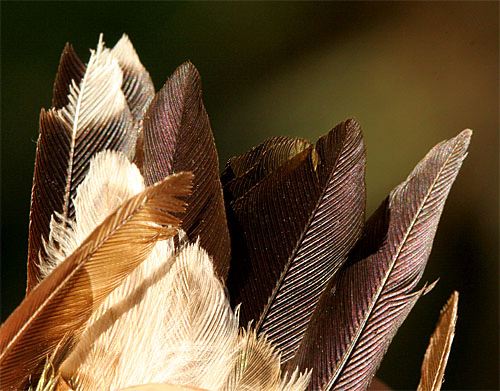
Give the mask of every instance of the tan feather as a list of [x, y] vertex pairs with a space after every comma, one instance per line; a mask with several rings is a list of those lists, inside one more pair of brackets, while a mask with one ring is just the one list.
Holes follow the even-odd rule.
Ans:
[[155, 91], [153, 83], [149, 74], [142, 64], [128, 36], [125, 33], [110, 52], [118, 61], [124, 75], [122, 89], [124, 93], [137, 130], [137, 140], [134, 161], [142, 170], [144, 157], [143, 144], [143, 117], [145, 112], [155, 95]]
[[309, 371], [299, 375], [297, 370], [291, 376], [285, 375], [282, 379], [280, 355], [276, 348], [268, 341], [265, 335], [257, 336], [255, 331], [249, 329], [241, 333], [239, 339], [239, 349], [237, 358], [232, 371], [225, 385], [224, 390], [229, 391], [240, 391], [263, 390], [275, 391], [282, 390], [306, 390], [309, 381], [310, 375]]
[[444, 378], [444, 373], [448, 359], [455, 332], [455, 328], [457, 317], [458, 301], [459, 293], [455, 291], [451, 296], [442, 310], [437, 326], [430, 340], [430, 342], [425, 354], [421, 369], [421, 379], [418, 387], [418, 391], [440, 391]]
[[142, 385], [128, 387], [119, 391], [204, 391], [203, 389], [192, 387], [187, 387], [168, 384], [146, 384]]
[[41, 274], [44, 279], [52, 270], [81, 245], [81, 244], [96, 227], [125, 201], [144, 190], [144, 181], [137, 167], [129, 161], [125, 155], [114, 151], [104, 151], [99, 153], [91, 160], [88, 173], [83, 181], [77, 189], [76, 196], [73, 201], [75, 212], [75, 220], [66, 220], [63, 215], [56, 212], [51, 219], [49, 241], [44, 246], [47, 255], [40, 267]]
[[109, 293], [115, 289], [132, 270], [147, 257], [158, 239], [165, 239], [173, 235], [180, 219], [170, 214], [183, 212], [184, 202], [177, 198], [189, 195], [192, 174], [182, 173], [167, 178], [163, 181], [148, 188], [126, 202], [93, 231], [77, 250], [62, 263], [28, 295], [0, 328], [0, 373], [3, 389], [21, 389], [30, 375], [37, 376], [44, 359], [64, 337], [70, 338], [70, 342], [77, 339], [86, 321]]
[[114, 390], [139, 384], [166, 383], [214, 390], [219, 389], [229, 374], [237, 347], [238, 322], [230, 307], [222, 285], [215, 276], [210, 257], [195, 243], [182, 248], [178, 254], [171, 258], [151, 257], [145, 262], [156, 267], [138, 286], [130, 288], [131, 293], [107, 311], [112, 314], [108, 326], [95, 331], [94, 338], [82, 339], [82, 343], [86, 342], [88, 347], [86, 354], [76, 358], [70, 357], [71, 364], [63, 363], [61, 370], [76, 390], [105, 389]]

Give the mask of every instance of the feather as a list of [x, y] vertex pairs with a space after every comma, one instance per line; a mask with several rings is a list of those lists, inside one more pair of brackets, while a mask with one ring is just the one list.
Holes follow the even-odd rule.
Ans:
[[90, 161], [89, 170], [85, 178], [77, 189], [76, 196], [73, 201], [75, 209], [75, 219], [70, 221], [66, 220], [60, 214], [56, 213], [51, 220], [49, 240], [44, 247], [46, 255], [44, 263], [40, 265], [40, 272], [43, 278], [50, 274], [53, 269], [66, 259], [70, 254], [74, 252], [98, 225], [125, 201], [144, 190], [144, 181], [137, 167], [128, 160], [126, 156], [118, 152], [106, 150], [99, 153]]
[[117, 60], [123, 72], [123, 81], [122, 88], [137, 129], [138, 134], [134, 162], [142, 169], [144, 156], [143, 145], [143, 117], [145, 112], [155, 95], [155, 91], [153, 83], [149, 74], [142, 64], [128, 36], [125, 33], [110, 52]]
[[299, 375], [294, 372], [291, 377], [287, 375], [282, 378], [280, 366], [280, 356], [277, 350], [270, 344], [265, 335], [258, 337], [254, 331], [249, 329], [241, 333], [237, 358], [232, 371], [223, 389], [229, 391], [239, 391], [262, 390], [272, 391], [285, 390], [305, 390], [310, 376], [309, 371]]
[[131, 121], [131, 116], [121, 89], [122, 73], [116, 61], [100, 41], [97, 50], [92, 53], [90, 60], [79, 86], [74, 81], [70, 87], [69, 103], [61, 109], [42, 110], [40, 117], [40, 135], [38, 139], [31, 202], [28, 253], [28, 293], [40, 281], [39, 263], [43, 263], [44, 256], [42, 247], [49, 235], [51, 215], [56, 211], [63, 220], [71, 220], [74, 216], [74, 207], [72, 200], [78, 186], [84, 178], [88, 168], [90, 158], [99, 151], [108, 149], [121, 151], [128, 155], [133, 155], [134, 151], [136, 134]]
[[119, 391], [205, 391], [199, 388], [180, 386], [176, 385], [164, 384], [144, 384], [146, 385], [141, 385], [129, 387], [125, 388]]
[[[359, 126], [353, 119], [340, 124], [318, 141], [315, 147], [299, 147], [303, 150], [247, 190], [236, 188], [235, 194], [240, 197], [229, 204], [234, 260], [228, 282], [232, 304], [242, 303], [240, 323], [244, 324], [255, 319], [257, 333], [265, 332], [271, 341], [276, 344], [282, 353], [282, 361], [286, 362], [292, 357], [299, 344], [310, 317], [325, 286], [346, 259], [348, 254], [361, 232], [364, 219], [365, 195], [364, 179], [365, 153]], [[226, 188], [231, 186], [231, 182], [227, 182]]]
[[53, 92], [52, 105], [57, 109], [61, 109], [70, 103], [68, 96], [70, 93], [70, 86], [74, 83], [78, 86], [84, 76], [86, 68], [84, 63], [80, 60], [73, 47], [70, 43], [66, 43], [61, 56], [53, 88]]
[[279, 167], [298, 154], [312, 145], [306, 140], [297, 138], [279, 137], [274, 137], [267, 140], [247, 153], [231, 158], [227, 164], [221, 178], [223, 186], [226, 202], [233, 202], [245, 194], [246, 192]]
[[178, 68], [155, 97], [144, 118], [144, 164], [143, 171], [147, 185], [167, 175], [180, 171], [192, 171], [194, 175], [193, 192], [188, 201], [188, 207], [182, 227], [192, 241], [200, 237], [200, 244], [213, 259], [215, 269], [218, 276], [225, 281], [229, 266], [230, 250], [230, 242], [226, 219], [221, 186], [219, 178], [218, 159], [208, 117], [202, 102], [200, 79], [198, 72], [191, 63], [185, 63]]
[[129, 295], [110, 309], [113, 313], [113, 322], [94, 339], [87, 355], [76, 361], [76, 366], [69, 368], [63, 363], [62, 372], [76, 390], [103, 389], [118, 389], [139, 384], [166, 383], [214, 390], [219, 389], [230, 372], [237, 346], [238, 322], [230, 307], [222, 285], [216, 277], [209, 256], [196, 244], [184, 246], [172, 259], [156, 259], [157, 268]]
[[77, 250], [62, 263], [28, 295], [0, 328], [0, 373], [3, 389], [19, 389], [25, 384], [29, 375], [36, 375], [42, 361], [64, 337], [70, 338], [70, 342], [77, 340], [87, 319], [113, 289], [117, 287], [132, 270], [147, 257], [158, 239], [166, 239], [172, 236], [180, 221], [171, 214], [183, 212], [184, 202], [177, 198], [189, 195], [191, 175], [187, 173], [180, 173], [150, 187], [127, 201], [99, 225]]
[[142, 64], [128, 36], [124, 34], [111, 51], [112, 56], [117, 59], [119, 65], [123, 73], [123, 80], [122, 89], [133, 117], [135, 121], [142, 121], [145, 112], [154, 97], [155, 91], [153, 83], [149, 74]]
[[[425, 287], [420, 290], [413, 291], [422, 274], [431, 249], [433, 239], [445, 200], [462, 164], [470, 139], [471, 131], [465, 130], [454, 138], [436, 145], [416, 167], [405, 182], [396, 187], [376, 215], [367, 224], [366, 242], [371, 246], [379, 240], [373, 240], [372, 235], [383, 235], [382, 244], [377, 250], [370, 249], [366, 255], [360, 250], [354, 252], [359, 256], [351, 260], [332, 280], [322, 296], [298, 351], [289, 364], [301, 368], [313, 368], [310, 390], [346, 390], [367, 388], [391, 340], [418, 298], [430, 289]], [[381, 218], [388, 219], [387, 224], [379, 222]], [[384, 232], [380, 228], [385, 226], [388, 230]]]
[[444, 374], [455, 332], [455, 327], [457, 318], [458, 300], [458, 292], [454, 292], [442, 310], [437, 326], [432, 336], [424, 357], [421, 370], [421, 379], [418, 387], [418, 391], [440, 391], [444, 378]]

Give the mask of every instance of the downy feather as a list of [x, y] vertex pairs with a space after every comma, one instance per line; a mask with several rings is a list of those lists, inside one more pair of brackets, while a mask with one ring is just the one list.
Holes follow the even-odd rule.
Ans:
[[182, 227], [191, 240], [200, 240], [200, 244], [213, 259], [215, 270], [221, 281], [225, 281], [229, 267], [230, 251], [230, 242], [219, 175], [218, 158], [208, 116], [203, 106], [200, 77], [195, 67], [190, 63], [185, 63], [179, 67], [155, 96], [144, 118], [144, 159], [143, 174], [148, 185], [170, 174], [181, 171], [192, 171], [194, 175], [193, 192], [188, 201], [188, 207]]
[[69, 88], [68, 104], [60, 109], [41, 110], [40, 119], [40, 133], [37, 146], [31, 203], [28, 252], [28, 293], [41, 279], [39, 267], [44, 262], [43, 241], [48, 240], [51, 217], [56, 211], [62, 221], [74, 219], [74, 206], [72, 201], [78, 186], [84, 178], [88, 169], [90, 158], [100, 151], [108, 149], [121, 151], [129, 156], [133, 156], [137, 134], [132, 123], [132, 118], [121, 89], [122, 81], [122, 73], [117, 62], [100, 40], [96, 51], [92, 51], [90, 59], [80, 83], [73, 80]]
[[430, 340], [430, 342], [425, 354], [421, 369], [421, 379], [418, 387], [418, 391], [440, 391], [444, 378], [444, 374], [455, 332], [455, 327], [457, 318], [458, 300], [458, 292], [454, 292], [442, 310], [437, 326]]
[[322, 296], [297, 353], [289, 365], [313, 369], [310, 390], [346, 390], [367, 388], [380, 363], [391, 340], [418, 298], [429, 289], [414, 290], [422, 274], [431, 249], [433, 239], [445, 200], [462, 164], [470, 139], [471, 131], [467, 130], [450, 140], [443, 142], [434, 147], [416, 167], [406, 181], [393, 190], [387, 200], [367, 225], [365, 242], [371, 246], [376, 240], [371, 236], [376, 235], [382, 238], [382, 244], [376, 249], [359, 247], [359, 251], [354, 251], [359, 257], [355, 257], [334, 277]]
[[0, 373], [3, 389], [20, 389], [26, 384], [29, 375], [36, 379], [40, 373], [43, 360], [53, 351], [63, 338], [67, 338], [69, 347], [79, 338], [85, 323], [106, 297], [110, 293], [117, 287], [130, 272], [148, 256], [157, 240], [170, 238], [181, 221], [171, 213], [180, 214], [184, 209], [184, 202], [178, 197], [186, 197], [189, 193], [192, 175], [187, 172], [171, 176], [129, 199], [97, 227], [70, 256], [48, 275], [23, 301], [3, 324], [0, 329]]
[[[233, 262], [228, 283], [231, 299], [234, 305], [241, 303], [241, 323], [245, 324], [255, 319], [257, 333], [265, 332], [268, 337], [281, 350], [283, 363], [293, 357], [321, 294], [331, 278], [345, 261], [349, 252], [361, 233], [364, 218], [365, 198], [364, 174], [365, 152], [359, 125], [352, 119], [340, 124], [317, 142], [316, 146], [308, 146], [303, 141], [297, 146], [293, 139], [281, 145], [287, 146], [281, 156], [295, 155], [279, 167], [266, 161], [265, 155], [257, 165], [261, 165], [264, 175], [259, 174], [247, 184], [242, 182], [235, 184], [243, 175], [225, 184], [226, 198], [236, 197], [228, 206], [233, 246]], [[282, 156], [277, 159], [285, 162]]]
[[112, 323], [97, 335], [85, 357], [69, 370], [63, 363], [62, 372], [76, 390], [105, 389], [114, 390], [139, 384], [166, 383], [212, 390], [220, 389], [228, 375], [237, 350], [238, 321], [231, 309], [221, 284], [214, 274], [212, 263], [206, 252], [196, 243], [184, 247], [169, 259], [156, 257], [157, 268], [132, 293], [108, 310], [114, 314]]

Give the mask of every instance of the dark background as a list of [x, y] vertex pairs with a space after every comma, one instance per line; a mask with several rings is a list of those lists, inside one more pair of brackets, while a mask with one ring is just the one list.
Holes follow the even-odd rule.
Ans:
[[440, 279], [436, 289], [420, 300], [399, 332], [382, 365], [379, 376], [395, 389], [414, 389], [418, 382], [421, 361], [441, 308], [454, 288], [460, 292], [459, 318], [444, 389], [498, 389], [498, 111], [499, 107], [498, 2], [358, 3], [156, 3], [114, 2], [59, 3], [2, 2], [1, 49], [2, 107], [1, 206], [2, 319], [23, 299], [29, 206], [39, 109], [50, 105], [52, 85], [63, 43], [72, 42], [82, 58], [88, 59], [88, 48], [95, 47], [100, 31], [111, 47], [124, 32], [128, 33], [158, 89], [176, 66], [189, 58], [198, 68], [203, 78], [205, 100], [220, 153], [221, 166], [232, 155], [240, 153], [271, 135], [303, 136], [314, 140], [343, 119], [355, 116], [363, 126], [368, 153], [367, 186], [370, 212], [409, 172], [434, 144], [468, 127], [475, 130], [469, 154], [445, 208], [424, 280]]

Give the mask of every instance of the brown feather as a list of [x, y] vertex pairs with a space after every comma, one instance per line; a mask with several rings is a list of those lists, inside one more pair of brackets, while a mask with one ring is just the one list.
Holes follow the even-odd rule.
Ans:
[[178, 68], [155, 97], [144, 118], [144, 163], [143, 172], [146, 184], [150, 184], [169, 174], [181, 171], [192, 171], [194, 175], [193, 192], [188, 201], [188, 207], [182, 227], [190, 239], [195, 240], [199, 237], [201, 247], [205, 249], [213, 259], [215, 270], [221, 280], [225, 281], [229, 267], [230, 243], [219, 176], [218, 159], [208, 116], [202, 102], [200, 76], [192, 63], [185, 63]]
[[458, 300], [458, 292], [454, 292], [442, 310], [437, 326], [430, 340], [430, 342], [425, 354], [421, 369], [421, 379], [418, 387], [418, 391], [440, 391], [444, 378], [444, 374], [455, 332], [455, 327], [457, 318]]
[[[98, 152], [107, 149], [120, 151], [130, 156], [134, 153], [136, 136], [136, 132], [132, 124], [132, 118], [121, 90], [121, 69], [100, 41], [97, 51], [93, 53], [79, 87], [74, 81], [70, 90], [71, 100], [63, 109], [42, 110], [40, 117], [40, 133], [37, 146], [31, 202], [28, 249], [28, 276], [27, 293], [39, 282], [41, 277], [38, 265], [44, 258], [43, 244], [49, 237], [51, 216], [58, 211], [65, 221], [74, 218], [74, 207], [71, 199], [75, 197], [77, 187], [84, 179], [91, 158]], [[72, 51], [69, 49], [63, 57], [58, 85], [68, 79], [69, 72], [64, 71], [69, 65]]]
[[70, 92], [70, 86], [73, 80], [78, 86], [85, 73], [85, 65], [78, 56], [73, 47], [70, 43], [66, 43], [61, 56], [53, 88], [52, 106], [57, 109], [61, 109], [69, 103], [68, 96]]
[[255, 319], [257, 333], [264, 332], [282, 352], [282, 362], [289, 360], [297, 349], [311, 315], [325, 286], [347, 258], [348, 254], [361, 232], [364, 220], [365, 192], [364, 182], [365, 152], [359, 125], [353, 119], [340, 124], [318, 141], [315, 147], [291, 140], [286, 144], [278, 160], [283, 161], [290, 155], [296, 155], [279, 167], [265, 159], [273, 153], [267, 153], [248, 173], [226, 183], [227, 197], [236, 197], [228, 206], [230, 220], [234, 259], [228, 283], [231, 298], [234, 305], [241, 303], [241, 325]]
[[78, 249], [61, 264], [28, 295], [0, 328], [0, 376], [2, 380], [2, 389], [21, 389], [30, 375], [35, 376], [44, 360], [63, 338], [67, 337], [74, 341], [78, 339], [87, 319], [112, 290], [117, 287], [132, 270], [147, 257], [157, 240], [171, 237], [181, 221], [171, 213], [180, 214], [184, 209], [185, 203], [178, 198], [189, 195], [192, 174], [182, 173], [167, 178], [163, 181], [145, 190], [127, 201], [94, 230]]
[[[417, 166], [405, 182], [392, 191], [387, 201], [367, 225], [366, 241], [369, 251], [363, 252], [363, 245], [357, 247], [354, 258], [334, 277], [325, 291], [312, 318], [299, 350], [289, 365], [313, 369], [310, 390], [339, 390], [362, 389], [368, 387], [395, 333], [419, 297], [430, 289], [414, 290], [421, 276], [431, 249], [433, 239], [446, 198], [465, 157], [471, 134], [467, 129], [455, 138], [435, 146]], [[378, 238], [374, 240], [373, 235], [382, 237], [381, 246], [373, 251], [373, 244], [379, 242]], [[388, 224], [380, 222], [388, 218]], [[388, 227], [386, 232], [380, 227]]]

